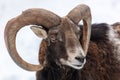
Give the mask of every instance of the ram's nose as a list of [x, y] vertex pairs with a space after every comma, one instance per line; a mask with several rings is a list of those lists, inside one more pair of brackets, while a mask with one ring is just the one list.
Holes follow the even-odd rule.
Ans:
[[84, 63], [85, 59], [85, 57], [75, 57], [75, 60], [76, 58], [79, 62]]

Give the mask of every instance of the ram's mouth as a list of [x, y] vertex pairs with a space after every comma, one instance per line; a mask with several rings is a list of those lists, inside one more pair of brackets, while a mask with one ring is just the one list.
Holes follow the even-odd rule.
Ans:
[[83, 63], [82, 63], [75, 59], [76, 60], [71, 61], [63, 59], [60, 59], [61, 64], [64, 65], [71, 67], [75, 69], [79, 70], [83, 68], [85, 63], [86, 63], [86, 58]]
[[73, 66], [79, 67], [83, 66], [81, 65], [75, 65]]

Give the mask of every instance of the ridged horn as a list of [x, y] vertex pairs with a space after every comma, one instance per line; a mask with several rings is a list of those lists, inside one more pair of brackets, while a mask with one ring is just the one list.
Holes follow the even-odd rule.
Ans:
[[54, 26], [58, 26], [56, 25], [60, 24], [60, 17], [51, 12], [47, 10], [34, 8], [35, 9], [29, 9], [25, 11], [20, 15], [18, 17], [14, 18], [9, 21], [8, 22], [5, 28], [4, 36], [5, 40], [6, 46], [10, 55], [16, 64], [22, 68], [29, 71], [38, 71], [43, 69], [43, 65], [37, 65], [31, 64], [23, 60], [19, 55], [16, 49], [16, 36], [18, 31], [23, 27], [27, 25], [38, 25], [43, 26], [43, 27], [48, 29]]
[[74, 23], [78, 25], [81, 20], [83, 20], [83, 37], [82, 44], [85, 55], [87, 54], [87, 52], [89, 44], [91, 32], [91, 22], [92, 18], [91, 17], [91, 13], [90, 9], [87, 5], [83, 4], [77, 6], [68, 13], [67, 17], [71, 19]]

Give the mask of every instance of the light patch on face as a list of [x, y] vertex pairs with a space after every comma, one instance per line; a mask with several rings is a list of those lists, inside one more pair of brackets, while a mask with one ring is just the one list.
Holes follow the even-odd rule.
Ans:
[[75, 59], [71, 61], [73, 62], [63, 59], [62, 57], [60, 60], [60, 62], [64, 65], [66, 65], [75, 69], [79, 69], [78, 70], [83, 68], [85, 63], [86, 63], [86, 58], [83, 63], [82, 63]]
[[114, 51], [115, 55], [114, 53], [115, 57], [117, 57], [117, 58], [120, 62], [120, 36], [114, 28], [113, 30], [113, 26], [109, 26], [109, 30], [108, 35], [111, 45], [112, 43], [114, 47]]
[[[69, 49], [68, 47], [67, 52], [68, 56], [68, 60], [72, 60], [76, 58], [74, 57], [85, 57], [84, 51], [83, 50], [81, 46], [77, 46], [73, 49]], [[73, 50], [74, 50], [74, 51], [73, 52]]]
[[64, 65], [66, 65], [75, 69], [82, 69], [83, 68], [85, 63], [86, 63], [86, 59], [85, 58], [83, 62], [82, 62], [76, 59], [76, 57], [80, 57], [81, 58], [85, 57], [84, 51], [83, 51], [82, 47], [78, 47], [76, 46], [73, 50], [73, 52], [71, 49], [67, 49], [67, 51], [68, 59], [66, 60], [62, 58], [61, 57], [60, 62]]

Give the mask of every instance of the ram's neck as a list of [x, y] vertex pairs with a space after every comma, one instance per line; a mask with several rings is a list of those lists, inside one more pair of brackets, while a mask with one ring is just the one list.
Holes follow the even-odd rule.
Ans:
[[37, 78], [38, 76], [37, 80], [79, 80], [80, 76], [79, 78], [79, 71], [71, 69], [72, 68], [67, 69], [69, 68], [56, 68], [49, 66], [45, 67], [42, 71], [38, 72], [37, 73]]

